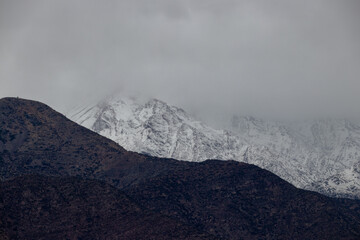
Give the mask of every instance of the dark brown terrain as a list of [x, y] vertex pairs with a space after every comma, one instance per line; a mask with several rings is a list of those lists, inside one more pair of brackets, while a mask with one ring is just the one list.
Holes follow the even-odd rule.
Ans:
[[187, 226], [181, 222], [147, 210], [137, 204], [122, 192], [106, 183], [96, 180], [86, 180], [74, 177], [61, 178], [57, 177], [48, 177], [36, 175], [19, 177], [1, 184], [1, 193], [3, 197], [3, 204], [0, 213], [3, 223], [2, 227], [9, 239], [115, 239], [211, 239], [210, 234], [201, 234], [191, 226]]
[[273, 174], [256, 166], [232, 161], [216, 161], [212, 160], [175, 170], [158, 176], [141, 184], [132, 187], [127, 191], [130, 196], [144, 206], [168, 216], [173, 216], [217, 236], [228, 239], [256, 239], [359, 239], [359, 221], [360, 201], [350, 201], [346, 204], [341, 204], [337, 201], [317, 193], [300, 190]]
[[109, 181], [114, 180], [113, 184], [120, 187], [125, 186], [157, 174], [179, 164], [178, 161], [166, 159], [156, 159], [127, 151], [114, 142], [99, 135], [69, 120], [64, 116], [44, 104], [34, 101], [12, 98], [0, 99], [0, 179], [5, 180], [19, 175], [36, 173], [54, 176], [83, 176], [89, 178], [105, 179]]
[[360, 239], [360, 202], [355, 200], [329, 198], [317, 193], [298, 189], [271, 173], [252, 165], [230, 161], [208, 161], [201, 163], [192, 163], [146, 156], [126, 151], [115, 143], [72, 122], [42, 103], [22, 99], [6, 98], [0, 100], [0, 151], [1, 205], [0, 234], [11, 239], [57, 239], [145, 239], [210, 239], [213, 235], [217, 239]]

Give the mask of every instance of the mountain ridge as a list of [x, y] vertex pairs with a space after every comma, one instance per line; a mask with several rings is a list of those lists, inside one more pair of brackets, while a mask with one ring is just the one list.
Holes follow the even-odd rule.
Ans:
[[[91, 233], [91, 224], [101, 212], [95, 211], [87, 215], [90, 208], [82, 209], [87, 203], [91, 206], [94, 202], [82, 196], [95, 196], [96, 202], [115, 204], [113, 196], [119, 190], [124, 192], [131, 200], [129, 204], [136, 204], [145, 210], [138, 213], [145, 217], [146, 213], [153, 213], [161, 219], [171, 218], [176, 222], [167, 222], [174, 230], [170, 234], [178, 234], [186, 239], [196, 235], [200, 238], [233, 239], [301, 239], [305, 237], [309, 239], [358, 239], [360, 235], [360, 202], [356, 200], [330, 198], [314, 192], [299, 189], [270, 172], [250, 164], [232, 161], [209, 160], [200, 163], [157, 158], [127, 151], [114, 142], [71, 121], [42, 103], [20, 99], [0, 99], [1, 142], [7, 147], [0, 150], [0, 173], [2, 190], [0, 205], [13, 207], [11, 211], [0, 211], [0, 223], [6, 226], [0, 225], [0, 236], [6, 236], [7, 232], [16, 234], [33, 231], [32, 222], [39, 223], [41, 233], [47, 233], [45, 223], [51, 219], [56, 218], [56, 214], [48, 211], [49, 204], [58, 210], [58, 199], [66, 206], [68, 198], [74, 203], [69, 211], [62, 211], [60, 221], [69, 220], [61, 232], [65, 234], [79, 224], [85, 228], [81, 232]], [[22, 181], [29, 174], [49, 178], [49, 184], [41, 180], [34, 182], [32, 177]], [[154, 234], [154, 239], [162, 227], [152, 223]], [[133, 221], [135, 228], [147, 227], [139, 221]], [[66, 191], [55, 191], [58, 181], [68, 184], [58, 186]], [[114, 214], [126, 205], [121, 205], [113, 210]], [[26, 204], [32, 201], [36, 195], [36, 204]], [[79, 217], [81, 221], [70, 221], [74, 217]], [[126, 216], [126, 212], [119, 215], [119, 220]], [[13, 197], [17, 200], [16, 205], [11, 204]], [[115, 236], [121, 239], [119, 232], [113, 232]], [[126, 221], [121, 224], [122, 228], [128, 226]], [[91, 191], [93, 184], [99, 191]], [[114, 230], [109, 223], [109, 233]], [[65, 178], [53, 182], [53, 178]], [[18, 219], [19, 214], [27, 217]], [[100, 194], [103, 190], [109, 194]], [[16, 219], [9, 222], [5, 219]]]
[[[297, 186], [306, 189], [318, 191], [333, 196], [342, 196], [360, 198], [360, 187], [356, 183], [360, 176], [357, 171], [353, 177], [341, 178], [346, 172], [360, 162], [360, 125], [356, 125], [346, 120], [329, 119], [287, 124], [261, 120], [251, 117], [234, 117], [229, 127], [230, 130], [216, 130], [193, 118], [182, 109], [169, 105], [162, 101], [155, 99], [138, 101], [134, 98], [129, 98], [118, 95], [114, 95], [109, 98], [80, 111], [74, 111], [67, 115], [74, 121], [122, 145], [125, 149], [160, 157], [172, 158], [196, 162], [208, 159], [235, 160], [254, 164], [271, 171]], [[333, 177], [342, 179], [333, 184], [328, 179]]]
[[[144, 208], [135, 202], [123, 192], [104, 182], [76, 177], [52, 177], [37, 175], [24, 175], [0, 183], [0, 193], [3, 198], [0, 214], [2, 222], [0, 227], [9, 239], [120, 239], [162, 239], [216, 239], [207, 233], [202, 233], [191, 226]], [[154, 226], [154, 222], [159, 223]]]

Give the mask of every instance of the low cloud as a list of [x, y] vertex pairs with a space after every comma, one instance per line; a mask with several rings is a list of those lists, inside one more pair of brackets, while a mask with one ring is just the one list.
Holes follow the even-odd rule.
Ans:
[[66, 111], [82, 99], [96, 95], [104, 95], [115, 90], [133, 94], [145, 95], [159, 98], [201, 115], [227, 115], [235, 113], [265, 117], [292, 117], [326, 115], [360, 117], [358, 105], [360, 101], [360, 56], [359, 1], [341, 1], [329, 0], [295, 1], [276, 0], [272, 1], [239, 1], [191, 0], [121, 1], [50, 0], [18, 1], [3, 0], [0, 4], [0, 96], [18, 96], [43, 101], [61, 111]]

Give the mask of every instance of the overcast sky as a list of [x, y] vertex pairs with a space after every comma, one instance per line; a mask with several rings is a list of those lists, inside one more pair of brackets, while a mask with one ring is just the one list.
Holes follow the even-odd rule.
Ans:
[[293, 117], [323, 114], [328, 115], [360, 116], [360, 0], [238, 0], [125, 0], [121, 1], [63, 0], [15, 0], [0, 0], [0, 97], [15, 96], [40, 100], [60, 111], [65, 111], [85, 97], [106, 94], [117, 89], [127, 93], [156, 97], [185, 108], [191, 112], [222, 114], [239, 113], [244, 115]]

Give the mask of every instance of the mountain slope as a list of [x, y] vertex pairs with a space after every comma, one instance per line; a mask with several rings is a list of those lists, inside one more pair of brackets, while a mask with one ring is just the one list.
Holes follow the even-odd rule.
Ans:
[[[255, 146], [255, 150], [251, 153], [258, 156], [259, 142], [260, 146], [272, 155], [271, 161], [249, 161], [255, 164], [261, 166], [274, 172], [298, 186], [306, 189], [313, 190], [332, 196], [336, 196], [360, 198], [359, 178], [359, 174], [353, 171], [360, 162], [360, 126], [343, 119], [325, 119], [297, 122], [283, 123], [267, 122], [250, 118], [241, 118], [237, 117], [233, 123], [232, 130], [243, 137], [249, 140], [251, 146]], [[339, 183], [331, 184], [332, 179]], [[254, 156], [249, 158], [254, 160]], [[287, 174], [283, 172], [287, 170]]]
[[346, 181], [350, 187], [343, 187], [335, 185], [331, 188], [327, 183], [327, 179], [332, 177], [343, 176], [342, 172], [352, 169], [355, 165], [360, 163], [360, 126], [356, 125], [345, 120], [321, 120], [292, 123], [268, 122], [248, 117], [234, 117], [229, 131], [225, 130], [216, 130], [194, 119], [179, 108], [171, 106], [154, 98], [147, 101], [115, 95], [97, 104], [75, 109], [67, 115], [74, 121], [122, 145], [125, 149], [160, 157], [165, 157], [197, 162], [208, 159], [235, 160], [254, 164], [271, 171], [298, 187], [319, 191], [334, 196], [360, 197], [360, 189], [351, 183], [358, 179], [340, 179]]
[[3, 203], [0, 209], [0, 215], [4, 224], [0, 228], [4, 229], [10, 239], [213, 239], [210, 235], [200, 233], [193, 228], [175, 220], [147, 210], [141, 207], [119, 190], [107, 184], [94, 180], [85, 180], [73, 177], [63, 178], [34, 175], [27, 175], [7, 181], [1, 183], [0, 193], [3, 198]]
[[69, 113], [68, 117], [74, 121], [94, 131], [115, 141], [128, 150], [146, 153], [154, 156], [197, 161], [208, 159], [221, 158], [225, 158], [223, 142], [232, 140], [221, 131], [217, 131], [193, 119], [182, 109], [170, 106], [160, 100], [154, 99], [147, 101], [136, 99], [116, 96], [94, 105], [75, 109], [73, 113]]
[[82, 127], [63, 116], [44, 104], [34, 101], [11, 98], [0, 99], [0, 121], [1, 125], [0, 134], [0, 178], [4, 180], [26, 174], [45, 174], [51, 176], [85, 176], [110, 181], [114, 180], [117, 186], [127, 185], [129, 184], [165, 170], [178, 162], [172, 160], [160, 160], [127, 151], [116, 143]]
[[[307, 239], [360, 239], [360, 214], [359, 201], [328, 198], [319, 194], [298, 189], [271, 173], [253, 165], [231, 161], [209, 161], [197, 163], [152, 157], [126, 151], [110, 140], [72, 122], [40, 102], [9, 98], [0, 100], [1, 141], [3, 144], [0, 153], [0, 174], [2, 180], [0, 202], [3, 206], [1, 216], [0, 234], [9, 236], [20, 231], [35, 234], [43, 233], [50, 234], [54, 233], [46, 227], [49, 208], [56, 214], [60, 206], [66, 208], [58, 215], [51, 215], [54, 220], [48, 221], [62, 234], [84, 234], [92, 231], [91, 226], [101, 226], [101, 222], [89, 222], [87, 216], [96, 221], [96, 216], [107, 218], [108, 209], [117, 214], [114, 218], [122, 222], [127, 215], [123, 210], [127, 204], [131, 215], [137, 215], [136, 205], [141, 208], [140, 216], [148, 216], [147, 213], [155, 213], [142, 221], [131, 221], [136, 229], [148, 228], [147, 224], [154, 217], [149, 239], [155, 238], [161, 229], [162, 219], [173, 219], [167, 223], [172, 229], [169, 236], [181, 229], [181, 236], [215, 237], [221, 239], [304, 239], [304, 235]], [[109, 234], [116, 234], [116, 226], [109, 223]], [[67, 208], [69, 201], [78, 204], [79, 208]], [[92, 208], [95, 202], [103, 203], [105, 208]], [[25, 177], [29, 174], [43, 175], [39, 179]], [[64, 228], [58, 228], [63, 219], [69, 219]], [[126, 197], [107, 184], [108, 183], [126, 193]], [[68, 229], [85, 228], [77, 233]], [[38, 226], [32, 230], [21, 226]], [[10, 199], [14, 199], [14, 209], [12, 205]], [[5, 206], [12, 210], [7, 212]]]
[[346, 169], [337, 174], [331, 176], [327, 178], [311, 184], [307, 188], [311, 189], [315, 189], [321, 193], [330, 193], [333, 195], [338, 195], [339, 189], [343, 192], [342, 196], [351, 198], [354, 196], [350, 193], [356, 193], [360, 192], [360, 162], [359, 162], [353, 166], [349, 169]]
[[199, 228], [225, 239], [249, 239], [356, 239], [360, 237], [359, 221], [360, 201], [351, 201], [343, 205], [339, 203], [336, 199], [332, 199], [316, 193], [298, 189], [271, 173], [252, 165], [230, 161], [207, 161], [156, 176], [148, 181], [133, 186], [125, 191], [137, 201], [150, 209], [157, 211], [165, 215], [174, 216]]

